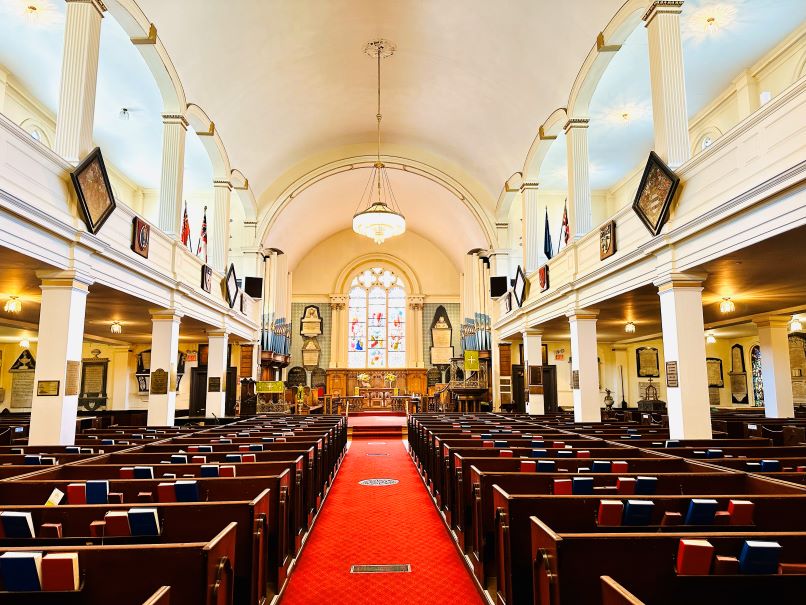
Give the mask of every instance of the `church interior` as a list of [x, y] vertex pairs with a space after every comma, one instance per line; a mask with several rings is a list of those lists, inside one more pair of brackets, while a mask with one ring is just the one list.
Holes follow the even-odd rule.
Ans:
[[806, 592], [806, 254], [806, 26], [806, 0], [395, 0], [0, 0], [0, 605], [285, 605], [409, 603], [413, 605], [635, 605], [798, 603]]

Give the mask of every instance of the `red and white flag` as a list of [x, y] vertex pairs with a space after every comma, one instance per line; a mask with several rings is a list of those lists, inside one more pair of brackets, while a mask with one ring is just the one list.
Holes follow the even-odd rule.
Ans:
[[200, 256], [203, 249], [204, 259], [205, 263], [207, 263], [207, 242], [208, 244], [207, 235], [207, 225], [206, 212], [207, 208], [205, 205], [204, 211], [202, 227], [197, 249], [196, 255]]
[[570, 230], [568, 217], [567, 210], [567, 200], [564, 208], [562, 220], [561, 233], [561, 238], [560, 236], [561, 243], [567, 245], [570, 238]]
[[187, 202], [185, 202], [184, 214], [181, 232], [181, 240], [183, 244], [192, 250], [190, 243], [190, 228], [187, 210]]

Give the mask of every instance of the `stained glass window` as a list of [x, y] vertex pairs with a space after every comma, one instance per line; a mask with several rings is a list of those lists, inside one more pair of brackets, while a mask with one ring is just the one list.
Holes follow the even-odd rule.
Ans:
[[406, 299], [403, 281], [389, 270], [376, 267], [362, 272], [353, 279], [349, 293], [348, 318], [348, 368], [383, 368], [406, 367], [405, 341], [405, 321]]
[[763, 383], [761, 361], [761, 353], [759, 345], [756, 345], [751, 348], [750, 357], [751, 355], [751, 365], [753, 390], [755, 405], [760, 407], [764, 405]]

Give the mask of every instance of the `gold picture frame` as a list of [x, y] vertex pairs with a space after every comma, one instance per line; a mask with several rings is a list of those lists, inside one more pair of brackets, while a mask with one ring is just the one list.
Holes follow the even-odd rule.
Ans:
[[633, 209], [649, 231], [654, 236], [659, 234], [668, 219], [672, 202], [680, 180], [678, 176], [666, 165], [654, 151], [650, 151], [650, 155], [644, 170], [633, 204]]

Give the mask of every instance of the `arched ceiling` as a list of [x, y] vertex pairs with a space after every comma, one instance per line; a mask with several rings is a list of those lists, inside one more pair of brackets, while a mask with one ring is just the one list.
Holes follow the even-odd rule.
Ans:
[[397, 44], [397, 54], [384, 62], [384, 140], [411, 147], [446, 158], [482, 183], [494, 201], [504, 182], [522, 162], [540, 122], [556, 107], [565, 105], [573, 81], [596, 36], [618, 9], [623, 0], [577, 0], [568, 3], [549, 0], [442, 0], [434, 3], [415, 0], [308, 0], [299, 3], [282, 0], [138, 0], [172, 58], [189, 99], [205, 108], [226, 140], [231, 161], [248, 175], [253, 189], [259, 196], [281, 173], [319, 150], [369, 142], [374, 139], [375, 71], [372, 61], [362, 51], [364, 43], [382, 36]]
[[[352, 215], [357, 211], [357, 204], [370, 176], [370, 169], [357, 168], [335, 174], [313, 184], [305, 189], [278, 215], [263, 241], [264, 246], [281, 249], [288, 255], [290, 270], [319, 242], [339, 231], [351, 228]], [[441, 185], [423, 176], [396, 169], [389, 169], [389, 179], [401, 210], [407, 220], [407, 229], [418, 233], [438, 246], [460, 270], [463, 256], [472, 248], [488, 248], [487, 239], [479, 223], [456, 195]]]

